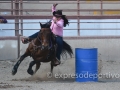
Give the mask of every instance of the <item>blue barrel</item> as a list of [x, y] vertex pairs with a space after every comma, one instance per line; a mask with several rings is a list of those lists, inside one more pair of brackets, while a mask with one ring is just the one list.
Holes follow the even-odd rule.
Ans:
[[76, 70], [75, 74], [75, 78], [77, 82], [81, 82], [94, 81], [98, 81], [98, 76], [97, 78], [98, 72], [98, 67], [97, 69], [98, 65], [98, 62], [97, 64], [98, 59], [98, 55], [97, 48], [76, 48], [75, 51], [75, 60], [76, 58], [75, 62], [75, 66]]

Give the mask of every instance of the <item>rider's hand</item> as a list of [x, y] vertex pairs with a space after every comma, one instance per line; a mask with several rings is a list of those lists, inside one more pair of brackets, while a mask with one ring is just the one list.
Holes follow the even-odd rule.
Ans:
[[54, 6], [55, 7], [59, 4], [56, 3], [52, 5]]

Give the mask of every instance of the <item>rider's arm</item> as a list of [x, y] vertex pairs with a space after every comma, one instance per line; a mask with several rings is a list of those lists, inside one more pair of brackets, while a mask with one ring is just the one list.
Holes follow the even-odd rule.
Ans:
[[39, 31], [35, 33], [28, 37], [29, 38], [33, 39], [31, 38], [37, 38], [37, 37], [39, 33]]
[[56, 11], [56, 6], [58, 5], [53, 4], [52, 7], [52, 12]]

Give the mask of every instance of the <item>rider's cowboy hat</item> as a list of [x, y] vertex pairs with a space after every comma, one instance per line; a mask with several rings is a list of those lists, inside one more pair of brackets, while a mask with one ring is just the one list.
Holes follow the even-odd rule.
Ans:
[[60, 17], [65, 15], [62, 14], [62, 10], [58, 10], [53, 12], [53, 16]]

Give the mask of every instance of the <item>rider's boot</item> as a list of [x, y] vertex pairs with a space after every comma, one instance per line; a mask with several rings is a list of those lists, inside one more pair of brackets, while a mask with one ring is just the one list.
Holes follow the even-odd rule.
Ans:
[[61, 61], [56, 58], [54, 62], [54, 65], [60, 65]]

